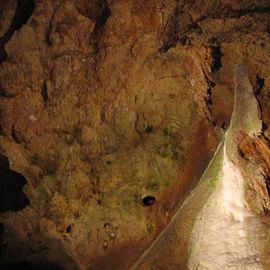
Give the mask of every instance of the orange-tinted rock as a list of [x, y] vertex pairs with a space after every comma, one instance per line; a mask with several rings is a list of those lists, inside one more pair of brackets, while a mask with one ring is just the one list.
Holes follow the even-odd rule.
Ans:
[[[28, 183], [24, 190], [32, 204], [20, 213], [6, 213], [0, 216], [0, 220], [13, 234], [8, 241], [19, 238], [34, 250], [36, 257], [26, 253], [27, 260], [40, 260], [44, 255], [42, 242], [46, 242], [50, 251], [46, 259], [70, 269], [128, 269], [168, 223], [190, 189], [195, 186], [213, 154], [218, 143], [218, 129], [228, 127], [233, 106], [232, 79], [233, 68], [240, 62], [246, 62], [254, 86], [258, 77], [265, 81], [256, 95], [261, 103], [263, 122], [270, 123], [268, 108], [269, 33], [267, 29], [268, 1], [252, 1], [249, 5], [244, 1], [219, 1], [215, 7], [211, 1], [182, 1], [182, 4], [167, 0], [143, 0], [99, 1], [95, 0], [35, 1], [33, 13], [28, 14], [32, 7], [31, 0], [26, 0], [15, 27], [0, 45], [5, 54], [0, 65], [0, 152], [8, 157], [13, 169], [24, 175]], [[14, 1], [7, 1], [6, 5], [0, 4], [0, 35], [6, 34], [15, 11]], [[14, 221], [17, 217], [20, 222], [29, 222], [29, 227], [18, 230]], [[26, 237], [27, 233], [33, 233], [42, 243], [35, 244]], [[147, 196], [156, 199], [147, 206], [141, 202]], [[59, 256], [64, 253], [63, 260], [51, 254], [59, 249]], [[253, 152], [260, 152], [260, 158], [267, 159], [258, 147]], [[7, 251], [14, 255], [21, 246]], [[265, 196], [265, 187], [258, 186]]]

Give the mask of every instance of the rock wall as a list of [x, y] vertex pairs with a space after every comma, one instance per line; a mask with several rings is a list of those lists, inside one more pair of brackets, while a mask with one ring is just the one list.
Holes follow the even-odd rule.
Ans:
[[[9, 164], [0, 166], [4, 170], [17, 172], [22, 178], [20, 185], [21, 196], [26, 194], [29, 204], [1, 213], [0, 220], [2, 225], [1, 246], [1, 263], [6, 267], [15, 263], [47, 264], [66, 269], [128, 269], [166, 226], [189, 192], [196, 184], [210, 160], [219, 142], [220, 133], [228, 127], [233, 107], [233, 82], [232, 77], [234, 66], [242, 62], [247, 66], [251, 83], [260, 105], [263, 124], [262, 136], [268, 149], [270, 115], [268, 111], [269, 93], [269, 1], [220, 1], [124, 0], [10, 0], [0, 4], [0, 153]], [[260, 193], [250, 184], [248, 193], [257, 195], [258, 202], [253, 209], [260, 209]], [[2, 195], [8, 190], [6, 183], [13, 180], [6, 175], [1, 180]], [[268, 177], [263, 184], [268, 186]], [[268, 191], [264, 196], [269, 199]]]

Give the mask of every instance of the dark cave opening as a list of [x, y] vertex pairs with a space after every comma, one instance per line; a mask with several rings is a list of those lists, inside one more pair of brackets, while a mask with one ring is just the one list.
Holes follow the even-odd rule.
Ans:
[[221, 58], [222, 60], [223, 53], [221, 51], [220, 46], [216, 46], [218, 47], [212, 47], [213, 62], [213, 66], [212, 67], [213, 71], [217, 71], [222, 67]]
[[17, 5], [15, 14], [10, 26], [8, 30], [5, 34], [5, 35], [0, 38], [0, 62], [5, 61], [7, 57], [7, 54], [5, 50], [5, 45], [12, 37], [15, 31], [21, 28], [28, 20], [31, 16], [34, 10], [35, 6], [35, 1], [33, 0], [17, 0]]
[[[261, 92], [264, 86], [265, 82], [266, 81], [257, 74], [256, 78], [256, 82], [254, 92], [256, 98], [258, 103], [259, 111], [260, 115], [260, 119], [264, 118], [263, 117], [262, 115], [263, 109], [263, 103], [261, 97], [260, 99]], [[262, 132], [266, 131], [268, 127], [267, 128], [267, 124], [263, 121], [262, 122]]]
[[23, 25], [27, 23], [28, 20], [31, 16], [34, 10], [35, 6], [35, 1], [33, 0], [17, 0], [17, 6], [16, 13], [15, 15], [13, 24], [14, 30], [16, 30], [20, 29]]
[[265, 82], [265, 80], [258, 75], [256, 77], [255, 95], [258, 96], [259, 96], [261, 92], [262, 88], [263, 89]]
[[30, 204], [30, 202], [26, 195], [23, 191], [23, 187], [28, 183], [24, 177], [24, 176], [10, 169], [8, 158], [0, 154], [0, 213], [3, 213], [7, 211], [13, 211], [17, 212], [23, 209]]
[[153, 131], [153, 127], [151, 124], [149, 127], [148, 125], [145, 129], [145, 133], [149, 134], [150, 133]]
[[156, 200], [157, 199], [153, 196], [147, 196], [145, 197], [144, 197], [142, 201], [145, 206], [150, 206], [154, 204]]
[[66, 233], [71, 233], [72, 229], [72, 225], [68, 225], [66, 228]]
[[46, 82], [43, 82], [41, 89], [41, 95], [45, 106], [47, 103], [49, 98], [48, 95], [48, 91], [47, 87]]

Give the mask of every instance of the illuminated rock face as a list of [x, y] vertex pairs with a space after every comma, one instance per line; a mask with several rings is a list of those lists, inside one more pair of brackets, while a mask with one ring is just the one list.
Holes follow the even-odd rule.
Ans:
[[[248, 134], [252, 137], [259, 136], [261, 131], [261, 121], [259, 117], [259, 110], [257, 102], [253, 94], [251, 86], [249, 82], [246, 66], [240, 65], [236, 67], [235, 76], [235, 104], [229, 129], [226, 133], [223, 148], [223, 160], [219, 180], [215, 191], [208, 200], [206, 205], [200, 213], [193, 230], [192, 237], [191, 255], [189, 261], [188, 269], [196, 269], [196, 265], [199, 265], [201, 269], [263, 269], [263, 250], [266, 246], [265, 229], [259, 219], [251, 210], [247, 204], [245, 198], [245, 184], [248, 180], [243, 173], [246, 169], [247, 164], [242, 162], [237, 148], [234, 144], [238, 133], [241, 132]], [[256, 170], [254, 170], [249, 176], [256, 177]]]
[[261, 123], [258, 104], [249, 81], [247, 69], [244, 65], [237, 65], [235, 73], [235, 96], [234, 109], [229, 127], [224, 136], [224, 140], [220, 144], [217, 151], [198, 184], [189, 197], [175, 215], [172, 221], [140, 258], [132, 269], [147, 269], [151, 266], [158, 267], [165, 267], [166, 262], [171, 261], [171, 267], [178, 269], [269, 269], [269, 263], [267, 249], [270, 240], [265, 236], [270, 234], [263, 215], [256, 215], [255, 211], [248, 205], [246, 197], [247, 184], [251, 184], [252, 179], [263, 180], [262, 170], [251, 161], [243, 158], [237, 144], [239, 134], [246, 134], [256, 140], [261, 134]]
[[[238, 134], [234, 147], [239, 147], [243, 161], [251, 160], [253, 165], [246, 168], [243, 183], [245, 190], [240, 194], [230, 194], [230, 200], [241, 202], [247, 201], [252, 211], [262, 213], [269, 209], [268, 179], [269, 169], [268, 163], [269, 85], [269, 1], [252, 1], [236, 3], [232, 1], [185, 1], [176, 2], [169, 0], [116, 0], [49, 0], [11, 0], [0, 3], [0, 148], [1, 187], [4, 195], [16, 190], [25, 203], [12, 207], [1, 206], [2, 211], [0, 215], [3, 267], [25, 263], [70, 269], [129, 269], [141, 256], [149, 246], [171, 221], [191, 189], [195, 187], [209, 163], [222, 137], [223, 130], [229, 127], [233, 106], [233, 72], [238, 64], [245, 63], [250, 83], [261, 109], [262, 133], [259, 137], [249, 137], [249, 133]], [[152, 252], [147, 267], [178, 264], [184, 269], [187, 265], [187, 257], [183, 255], [181, 261], [169, 256], [163, 257], [164, 262], [151, 260], [156, 256]], [[193, 222], [183, 219], [182, 229], [191, 232], [193, 228], [185, 229]], [[190, 221], [196, 218], [196, 203], [191, 204], [195, 209], [191, 210]], [[177, 252], [177, 246], [171, 245], [164, 254]], [[207, 185], [202, 203], [211, 195]], [[6, 182], [19, 183], [14, 190]], [[256, 177], [251, 179], [249, 170], [256, 171]], [[176, 238], [176, 229], [170, 236]], [[216, 189], [210, 182], [209, 187]]]

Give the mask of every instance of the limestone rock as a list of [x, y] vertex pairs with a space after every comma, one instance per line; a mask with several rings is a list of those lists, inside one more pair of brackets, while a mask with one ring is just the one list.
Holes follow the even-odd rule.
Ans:
[[[168, 224], [187, 196], [189, 191], [196, 185], [212, 157], [220, 141], [221, 134], [229, 125], [233, 108], [233, 71], [238, 64], [245, 63], [249, 72], [250, 81], [261, 109], [262, 131], [264, 150], [245, 151], [245, 144], [238, 144], [245, 155], [264, 170], [265, 178], [256, 186], [254, 182], [249, 185], [250, 198], [256, 197], [254, 208], [262, 212], [269, 207], [267, 158], [270, 114], [269, 106], [269, 1], [217, 1], [197, 0], [191, 1], [149, 0], [18, 0], [0, 2], [0, 154], [9, 159], [9, 166], [3, 166], [5, 171], [13, 170], [22, 175], [26, 183], [21, 191], [27, 195], [29, 205], [17, 212], [9, 211], [0, 214], [0, 221], [2, 225], [1, 245], [5, 246], [3, 255], [3, 267], [26, 261], [34, 265], [45, 263], [67, 269], [129, 269]], [[259, 184], [263, 188], [263, 194], [257, 193]], [[8, 179], [0, 179], [4, 184]], [[17, 224], [24, 225], [17, 229]]]

